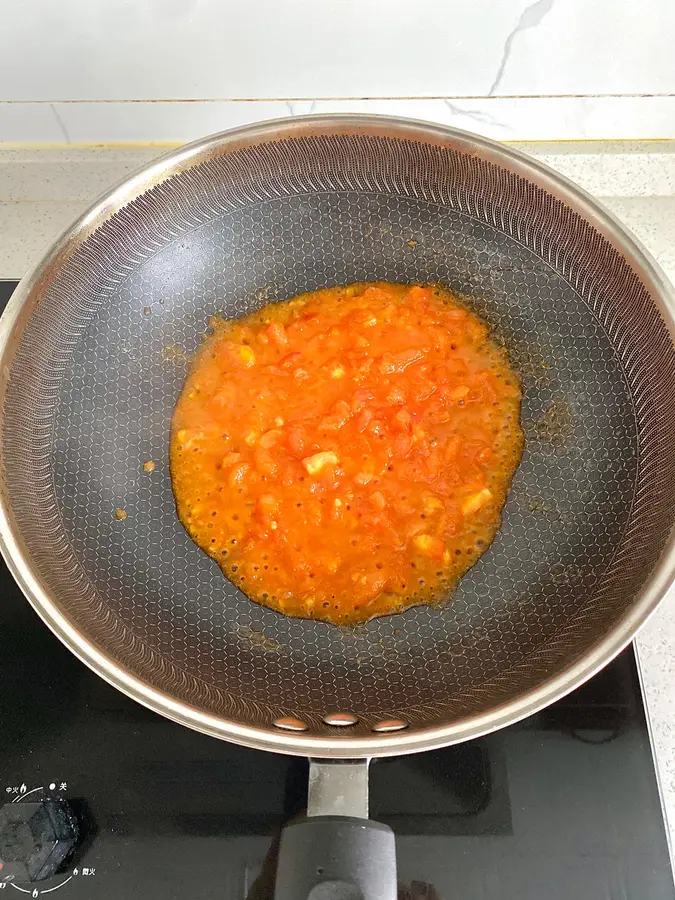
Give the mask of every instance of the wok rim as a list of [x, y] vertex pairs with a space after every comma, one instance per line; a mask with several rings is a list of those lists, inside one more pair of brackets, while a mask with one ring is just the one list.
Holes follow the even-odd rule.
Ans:
[[[371, 758], [419, 752], [470, 740], [515, 723], [552, 704], [584, 683], [617, 656], [630, 642], [662, 600], [675, 577], [675, 528], [671, 531], [658, 562], [622, 618], [576, 661], [535, 687], [486, 712], [461, 718], [450, 724], [356, 737], [337, 729], [335, 736], [308, 736], [301, 732], [286, 732], [273, 727], [253, 727], [207, 713], [149, 685], [83, 635], [52, 598], [32, 563], [4, 491], [0, 491], [0, 550], [13, 577], [43, 622], [82, 663], [124, 694], [165, 717], [199, 732], [255, 749], [328, 758]], [[581, 188], [546, 165], [509, 146], [449, 126], [398, 117], [353, 114], [304, 116], [261, 122], [210, 135], [162, 155], [108, 191], [67, 228], [19, 282], [0, 320], [0, 410], [3, 406], [12, 362], [31, 303], [37, 301], [42, 283], [48, 283], [63, 259], [114, 213], [153, 186], [224, 151], [271, 140], [334, 133], [379, 135], [455, 147], [501, 166], [540, 186], [578, 213], [618, 249], [651, 292], [671, 337], [675, 343], [675, 291], [652, 256], [613, 214]], [[4, 471], [3, 449], [0, 445], [0, 471]]]

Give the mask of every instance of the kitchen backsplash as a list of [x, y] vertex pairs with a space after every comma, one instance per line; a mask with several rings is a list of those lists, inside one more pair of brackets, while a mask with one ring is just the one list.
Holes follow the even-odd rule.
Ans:
[[672, 62], [675, 6], [671, 0], [534, 0], [250, 0], [246, 3], [218, 0], [22, 0], [5, 16], [0, 34], [0, 141], [49, 143], [174, 142], [256, 120], [311, 112], [354, 111], [398, 114], [444, 122], [506, 140], [544, 140], [610, 138], [675, 138], [675, 69]]

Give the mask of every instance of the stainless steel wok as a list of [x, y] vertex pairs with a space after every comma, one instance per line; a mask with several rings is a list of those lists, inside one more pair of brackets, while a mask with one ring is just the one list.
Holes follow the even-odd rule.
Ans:
[[[392, 834], [367, 820], [367, 759], [419, 751], [473, 738], [529, 715], [579, 685], [622, 650], [657, 604], [673, 578], [675, 498], [675, 369], [673, 295], [661, 272], [618, 222], [579, 188], [513, 149], [455, 130], [414, 121], [337, 115], [269, 122], [217, 135], [170, 153], [108, 194], [66, 232], [22, 282], [0, 322], [0, 538], [7, 563], [41, 618], [83, 662], [132, 698], [187, 726], [246, 746], [313, 757], [308, 819], [285, 830], [277, 881], [278, 898], [307, 897], [317, 884], [332, 883], [334, 895], [387, 899], [395, 897]], [[270, 301], [331, 284], [373, 280], [443, 283], [465, 295], [509, 348], [523, 379], [526, 446], [497, 539], [443, 608], [416, 608], [351, 630], [283, 616], [249, 602], [187, 537], [175, 514], [167, 461], [170, 418], [190, 356], [213, 313], [234, 317]], [[152, 474], [141, 468], [149, 458], [157, 464]]]

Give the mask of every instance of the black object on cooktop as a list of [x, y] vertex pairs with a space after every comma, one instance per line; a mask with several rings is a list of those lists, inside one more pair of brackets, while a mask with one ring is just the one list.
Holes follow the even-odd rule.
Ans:
[[[39, 897], [58, 891], [58, 900], [130, 900], [142, 897], [172, 900], [271, 900], [275, 837], [284, 821], [302, 812], [306, 799], [307, 761], [248, 750], [198, 734], [162, 718], [121, 695], [78, 662], [36, 617], [4, 565], [0, 565], [0, 891]], [[668, 848], [633, 650], [629, 648], [590, 683], [540, 714], [483, 739], [434, 752], [375, 762], [371, 768], [371, 815], [396, 830], [400, 900], [675, 900]], [[0, 309], [16, 284], [0, 281]]]

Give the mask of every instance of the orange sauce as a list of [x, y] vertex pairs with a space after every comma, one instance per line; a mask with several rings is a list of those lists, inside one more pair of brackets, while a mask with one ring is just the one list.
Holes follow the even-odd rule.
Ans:
[[376, 283], [329, 288], [271, 305], [233, 322], [216, 319], [189, 372], [172, 418], [171, 469], [178, 516], [191, 537], [251, 599], [288, 615], [320, 619], [339, 624], [354, 623], [442, 599], [488, 547], [499, 526], [501, 510], [522, 451], [523, 435], [519, 422], [520, 384], [502, 349], [489, 339], [487, 326], [443, 288]]

